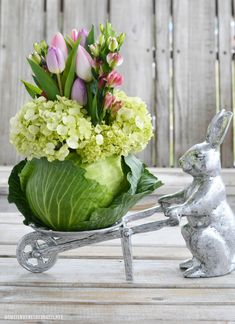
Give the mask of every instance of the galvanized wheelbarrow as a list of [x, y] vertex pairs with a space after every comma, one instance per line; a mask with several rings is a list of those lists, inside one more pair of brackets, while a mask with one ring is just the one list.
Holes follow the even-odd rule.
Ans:
[[154, 207], [132, 214], [124, 216], [120, 222], [111, 227], [97, 230], [74, 232], [68, 232], [54, 231], [32, 225], [31, 226], [35, 231], [27, 234], [19, 241], [16, 252], [17, 259], [20, 265], [29, 271], [36, 273], [45, 271], [51, 268], [57, 261], [58, 253], [100, 242], [121, 238], [122, 248], [125, 268], [126, 280], [131, 281], [133, 280], [133, 272], [132, 253], [131, 236], [134, 234], [155, 231], [167, 226], [175, 226], [179, 224], [178, 219], [169, 218], [162, 220], [147, 223], [131, 227], [127, 226], [130, 222], [151, 216], [157, 212], [162, 212], [161, 206], [154, 206]]

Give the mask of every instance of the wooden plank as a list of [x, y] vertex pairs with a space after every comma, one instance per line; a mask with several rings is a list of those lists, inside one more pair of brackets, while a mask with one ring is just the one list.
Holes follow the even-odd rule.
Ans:
[[9, 143], [9, 119], [13, 116], [23, 103], [28, 98], [23, 86], [20, 82], [20, 79], [30, 79], [31, 72], [25, 58], [28, 55], [32, 52], [32, 44], [36, 41], [40, 41], [43, 37], [44, 32], [43, 27], [44, 12], [43, 11], [43, 0], [1, 0], [1, 24], [0, 28], [1, 32], [0, 63], [0, 101], [1, 117], [0, 156], [0, 164], [12, 164], [19, 160], [19, 156], [17, 156], [14, 149]]
[[89, 1], [83, 0], [67, 0], [63, 2], [64, 4], [64, 8], [63, 29], [64, 33], [68, 33], [74, 28], [79, 29], [85, 27], [88, 31], [93, 23], [95, 27], [97, 33], [100, 23], [106, 24], [105, 23], [108, 17], [108, 0], [93, 0]]
[[65, 288], [61, 289], [56, 287], [31, 287], [29, 295], [29, 289], [25, 287], [9, 286], [0, 286], [0, 304], [27, 304], [32, 305], [44, 303], [63, 305], [69, 304], [98, 305], [186, 305], [206, 305], [210, 306], [221, 305], [235, 305], [235, 289], [152, 289], [136, 288], [132, 289], [124, 288]]
[[[190, 324], [234, 324], [235, 322], [221, 321], [190, 321]], [[112, 324], [123, 323], [123, 322], [116, 319], [113, 321], [104, 321], [101, 319], [96, 322], [95, 322], [93, 318], [91, 321], [86, 319], [86, 324], [100, 324], [102, 320], [102, 324]], [[40, 324], [55, 324], [56, 314], [54, 320], [49, 321], [51, 320], [47, 319], [45, 322], [41, 319], [40, 320]], [[8, 319], [6, 324], [22, 324], [22, 321], [18, 320], [20, 321], [14, 320], [12, 321]], [[172, 320], [166, 321], [168, 320], [160, 320], [159, 319], [158, 324], [172, 324]], [[188, 324], [188, 321], [181, 320], [181, 321], [174, 320], [174, 324]], [[37, 319], [33, 320], [32, 321], [27, 319], [27, 324], [38, 323], [38, 317], [37, 315]], [[156, 324], [156, 320], [150, 320], [146, 321], [145, 319], [144, 323], [147, 324]], [[143, 321], [140, 321], [137, 320], [133, 321], [128, 321], [129, 324], [133, 323], [138, 324], [143, 324]], [[0, 318], [0, 323], [6, 323], [6, 320], [1, 320]], [[41, 318], [46, 318], [42, 314]], [[15, 318], [15, 316], [12, 317], [10, 314], [11, 318]], [[62, 321], [59, 322], [63, 323]]]
[[[128, 95], [141, 97], [147, 104], [149, 110], [154, 116], [154, 105], [153, 100], [154, 92], [153, 75], [152, 68], [153, 60], [152, 49], [154, 44], [153, 37], [153, 0], [118, 0], [120, 1], [110, 0], [110, 19], [115, 29], [119, 32], [126, 32], [126, 38], [122, 52], [124, 59], [123, 65], [119, 69], [124, 76], [124, 84], [123, 88]], [[155, 165], [152, 149], [155, 144], [153, 139], [146, 149], [138, 155], [147, 165]]]
[[[115, 324], [120, 323], [122, 322], [118, 322], [118, 319], [114, 319], [114, 321], [105, 321], [102, 319], [98, 319], [98, 322], [93, 319], [89, 320], [90, 319], [86, 319], [84, 323], [82, 320], [78, 320], [80, 324], [101, 324], [99, 323], [106, 324]], [[220, 321], [204, 321], [203, 319], [203, 322], [199, 320], [190, 320], [190, 324], [235, 324], [235, 322], [231, 321]], [[56, 319], [58, 320], [58, 319], [55, 314], [54, 319], [50, 320], [49, 321], [49, 317], [46, 321], [42, 320], [43, 317], [45, 320], [45, 316], [41, 315], [40, 324], [54, 324]], [[9, 320], [9, 316], [8, 315], [7, 324], [22, 324], [22, 320]], [[27, 324], [38, 323], [39, 323], [39, 316], [35, 316], [35, 320], [33, 320], [31, 315], [31, 320], [27, 320]], [[172, 320], [158, 320], [157, 323], [160, 324], [172, 324]], [[179, 321], [178, 320], [174, 320], [174, 324], [188, 324], [188, 321], [184, 321], [183, 319]], [[136, 320], [135, 319], [133, 323], [130, 319], [127, 323], [143, 324], [143, 321]], [[156, 324], [156, 320], [147, 320], [149, 321], [144, 321], [144, 323], [149, 324]], [[3, 322], [0, 318], [0, 323], [7, 323], [4, 319]], [[10, 316], [11, 318], [15, 318], [17, 316], [11, 315]], [[72, 316], [70, 320], [73, 320]]]
[[[231, 28], [232, 8], [232, 4], [230, 0], [218, 0], [218, 33], [219, 55], [219, 68], [220, 90], [220, 108], [223, 108], [227, 110], [233, 110], [232, 105], [232, 59], [231, 44], [232, 46], [231, 37]], [[234, 162], [233, 145], [233, 129], [232, 125], [231, 125], [222, 147], [222, 167], [233, 167]]]
[[174, 41], [173, 40], [174, 62], [174, 138], [175, 164], [177, 164], [178, 158], [191, 146], [205, 140], [205, 136], [207, 127], [216, 110], [215, 71], [215, 38], [214, 34], [215, 22], [215, 0], [210, 0], [206, 1], [202, 0], [174, 0], [173, 5]]
[[56, 315], [59, 323], [58, 317], [64, 321], [70, 321], [82, 323], [102, 323], [106, 322], [111, 323], [136, 323], [136, 321], [144, 323], [149, 323], [148, 320], [155, 320], [155, 324], [159, 320], [172, 320], [175, 324], [175, 319], [179, 320], [184, 320], [188, 323], [191, 323], [191, 320], [203, 320], [220, 321], [229, 321], [235, 319], [235, 309], [234, 305], [218, 305], [214, 306], [200, 305], [196, 307], [192, 305], [187, 305], [187, 312], [184, 305], [111, 305], [93, 305], [67, 304], [61, 305], [56, 303], [48, 304], [42, 301], [40, 304], [34, 307], [30, 304], [0, 304], [0, 319], [6, 319], [6, 315], [19, 314], [26, 315], [31, 314], [38, 315], [42, 317], [47, 314]]
[[131, 287], [146, 288], [182, 288], [186, 289], [191, 288], [196, 288], [201, 289], [212, 288], [235, 289], [235, 272], [225, 276], [206, 279], [188, 279], [183, 277], [182, 273], [179, 269], [179, 260], [134, 260], [134, 280], [131, 285], [125, 280], [123, 260], [89, 259], [59, 259], [53, 268], [44, 273], [31, 273], [21, 267], [15, 258], [0, 258], [0, 266], [1, 272], [0, 281], [0, 285], [5, 286], [20, 286], [29, 287], [36, 286], [40, 287], [44, 286], [49, 287], [78, 287], [127, 288]]
[[156, 81], [155, 85], [156, 93], [156, 133], [156, 149], [157, 167], [165, 167], [169, 166], [170, 156], [170, 131], [169, 127], [170, 99], [169, 97], [170, 93], [170, 47], [169, 32], [170, 12], [171, 0], [156, 0], [155, 5], [155, 26], [156, 30], [155, 34], [156, 50]]
[[54, 34], [59, 31], [61, 32], [62, 30], [62, 25], [61, 27], [62, 20], [60, 8], [61, 1], [59, 0], [46, 0], [46, 4], [45, 29], [46, 40], [49, 44]]

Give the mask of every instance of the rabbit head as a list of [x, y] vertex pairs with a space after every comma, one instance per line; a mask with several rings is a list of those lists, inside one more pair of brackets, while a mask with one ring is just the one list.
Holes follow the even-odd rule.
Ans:
[[215, 115], [208, 127], [206, 138], [206, 141], [199, 144], [197, 144], [192, 147], [179, 159], [179, 163], [182, 168], [184, 172], [188, 173], [193, 176], [215, 176], [219, 174], [221, 169], [220, 158], [220, 151], [219, 149], [225, 137], [229, 127], [233, 114], [233, 113], [229, 111], [222, 110]]

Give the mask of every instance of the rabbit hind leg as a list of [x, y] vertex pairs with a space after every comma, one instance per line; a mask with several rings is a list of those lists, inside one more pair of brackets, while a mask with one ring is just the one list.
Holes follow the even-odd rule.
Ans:
[[[193, 233], [193, 229], [188, 223], [181, 228], [181, 232], [184, 239], [189, 250], [191, 251], [190, 243], [192, 234]], [[200, 264], [200, 262], [195, 258], [197, 257], [192, 257], [194, 258], [188, 259], [179, 264], [179, 268], [182, 269], [186, 269], [191, 268], [195, 266]]]
[[190, 259], [188, 259], [179, 264], [179, 268], [182, 269], [188, 269], [196, 266], [200, 264], [200, 262], [194, 257]]
[[191, 238], [191, 250], [193, 254], [201, 263], [201, 265], [194, 266], [185, 271], [184, 276], [188, 278], [207, 277], [219, 276], [227, 274], [231, 271], [231, 263], [229, 250], [222, 236], [212, 227], [208, 227], [195, 232]]

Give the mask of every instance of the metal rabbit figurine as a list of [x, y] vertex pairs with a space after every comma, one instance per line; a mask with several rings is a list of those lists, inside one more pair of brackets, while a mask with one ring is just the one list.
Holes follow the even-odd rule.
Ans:
[[191, 278], [221, 276], [231, 272], [235, 269], [235, 217], [226, 199], [226, 193], [224, 184], [221, 177], [220, 150], [220, 146], [224, 139], [232, 119], [232, 112], [222, 110], [214, 116], [207, 130], [206, 140], [202, 143], [195, 145], [191, 148], [180, 158], [179, 163], [183, 171], [193, 176], [193, 181], [188, 187], [181, 191], [174, 194], [161, 197], [159, 201], [164, 211], [166, 216], [174, 218], [187, 217], [188, 223], [182, 227], [182, 233], [187, 246], [194, 257], [180, 264], [180, 269], [186, 269], [183, 276]]

